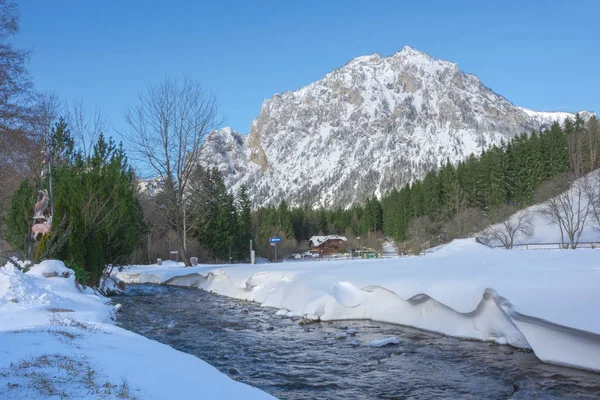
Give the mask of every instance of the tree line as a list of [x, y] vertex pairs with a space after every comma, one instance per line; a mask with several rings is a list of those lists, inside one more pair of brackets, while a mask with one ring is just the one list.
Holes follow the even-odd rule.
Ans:
[[[281, 237], [282, 241], [279, 245], [280, 256], [307, 250], [310, 237], [314, 235], [340, 234], [348, 237], [350, 245], [376, 247], [380, 245], [378, 239], [385, 235], [400, 243], [401, 250], [418, 252], [422, 247], [434, 245], [481, 231], [491, 224], [503, 221], [518, 210], [534, 203], [543, 202], [567, 189], [565, 184], [598, 167], [599, 157], [600, 131], [597, 117], [585, 121], [577, 114], [575, 119], [566, 119], [563, 125], [555, 123], [548, 129], [540, 132], [525, 133], [454, 164], [448, 160], [438, 169], [430, 171], [424, 178], [388, 192], [379, 199], [374, 195], [361, 204], [354, 204], [347, 208], [315, 209], [308, 205], [291, 207], [285, 200], [278, 204], [259, 207], [251, 211], [245, 186], [237, 197], [243, 198], [244, 208], [232, 193], [228, 193], [218, 170], [204, 171], [199, 169], [191, 181], [193, 205], [187, 208], [188, 227], [197, 241], [195, 251], [203, 254], [207, 261], [248, 260], [248, 240], [253, 239], [258, 256], [273, 258], [274, 253], [269, 244], [269, 237]], [[526, 221], [519, 221], [517, 228], [509, 226], [511, 243], [518, 230], [527, 231]], [[240, 215], [242, 208], [245, 215], [241, 224]]]
[[550, 194], [546, 193], [542, 198], [536, 195], [543, 183], [563, 174], [571, 174], [570, 181], [597, 168], [600, 161], [600, 132], [598, 120], [594, 115], [585, 122], [579, 114], [573, 119], [567, 118], [562, 125], [555, 123], [547, 130], [522, 134], [483, 151], [479, 156], [471, 155], [465, 160], [455, 164], [448, 160], [437, 169], [428, 172], [424, 178], [385, 193], [380, 200], [374, 196], [363, 203], [353, 205], [346, 209], [320, 209], [314, 210], [309, 207], [289, 207], [285, 201], [279, 205], [258, 208], [255, 213], [255, 234], [263, 243], [268, 236], [277, 234], [294, 241], [290, 246], [305, 242], [314, 234], [342, 234], [360, 236], [370, 235], [378, 233], [393, 238], [396, 242], [419, 248], [425, 245], [434, 245], [477, 232], [493, 222], [498, 222], [506, 218], [517, 210], [533, 203], [547, 200]]

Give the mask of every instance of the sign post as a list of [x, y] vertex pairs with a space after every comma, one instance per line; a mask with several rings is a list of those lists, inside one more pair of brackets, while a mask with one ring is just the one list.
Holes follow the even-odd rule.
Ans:
[[277, 261], [277, 243], [281, 242], [281, 238], [279, 237], [272, 237], [268, 240], [270, 241], [270, 245], [274, 247], [274, 252], [275, 256], [274, 258], [276, 263]]
[[253, 249], [253, 242], [251, 238], [249, 241], [250, 263], [253, 264], [254, 264]]
[[179, 260], [178, 262], [179, 251], [170, 251], [171, 259], [173, 258], [173, 255], [175, 255], [175, 260], [178, 266], [178, 264]]

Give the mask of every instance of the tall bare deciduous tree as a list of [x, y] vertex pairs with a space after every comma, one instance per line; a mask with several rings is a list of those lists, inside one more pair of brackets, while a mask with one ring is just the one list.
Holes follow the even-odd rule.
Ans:
[[599, 167], [598, 166], [600, 161], [600, 125], [598, 120], [596, 116], [592, 116], [586, 123], [586, 127], [585, 130], [589, 162], [589, 171], [592, 171]]
[[590, 219], [589, 224], [596, 232], [600, 233], [600, 170], [598, 170], [589, 175], [585, 188], [586, 194], [589, 200], [590, 210]]
[[186, 253], [186, 199], [191, 176], [199, 159], [201, 147], [207, 134], [219, 127], [217, 103], [214, 95], [204, 90], [199, 83], [185, 77], [181, 79], [166, 79], [158, 85], [148, 85], [145, 92], [139, 95], [138, 104], [130, 108], [126, 114], [126, 121], [130, 128], [125, 139], [136, 158], [145, 165], [146, 176], [158, 176], [163, 183], [164, 194], [168, 203], [163, 209], [178, 235], [180, 257], [189, 266], [189, 259]]
[[[540, 214], [550, 222], [557, 225], [560, 229], [562, 246], [566, 248], [576, 249], [579, 243], [581, 235], [586, 225], [592, 209], [590, 199], [587, 194], [589, 182], [587, 176], [575, 181], [569, 186], [567, 176], [559, 176], [548, 184], [555, 184], [555, 190], [560, 193], [548, 199], [540, 211]], [[561, 190], [566, 187], [564, 191]]]
[[26, 63], [29, 56], [29, 52], [24, 50], [14, 48], [10, 41], [19, 31], [20, 16], [16, 4], [5, 0], [0, 0], [0, 128], [5, 129], [14, 128], [20, 124], [31, 95], [32, 83], [26, 69]]
[[[25, 67], [30, 53], [25, 50], [15, 48], [11, 42], [19, 30], [20, 17], [16, 3], [5, 0], [0, 0], [0, 181], [2, 185], [0, 192], [0, 221], [5, 211], [11, 195], [25, 176], [30, 175], [30, 156], [33, 145], [30, 137], [31, 111], [31, 104], [34, 100], [33, 85]], [[0, 224], [0, 253], [5, 253], [2, 228]]]
[[8, 176], [18, 172], [25, 159], [22, 152], [23, 144], [27, 139], [26, 129], [30, 103], [32, 98], [32, 84], [26, 69], [26, 63], [29, 55], [27, 51], [14, 48], [11, 42], [12, 38], [18, 33], [20, 16], [16, 4], [5, 0], [0, 0], [0, 155], [0, 177], [5, 182]]

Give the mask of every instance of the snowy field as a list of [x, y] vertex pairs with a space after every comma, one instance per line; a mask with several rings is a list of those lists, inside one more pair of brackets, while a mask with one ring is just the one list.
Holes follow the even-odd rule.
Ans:
[[[600, 199], [591, 200], [586, 191], [582, 189], [581, 201], [577, 195], [577, 185], [600, 185], [600, 169], [590, 173], [576, 181], [571, 186], [562, 196], [567, 196], [565, 206], [562, 212], [565, 218], [573, 221], [573, 225], [577, 225], [578, 215], [585, 216], [585, 222], [582, 226], [579, 242], [583, 243], [593, 243], [596, 248], [600, 243], [600, 226], [594, 217], [590, 202], [599, 200]], [[522, 244], [542, 244], [537, 246], [527, 246], [531, 249], [542, 248], [558, 248], [562, 240], [560, 229], [558, 225], [547, 220], [542, 214], [543, 209], [547, 207], [543, 202], [519, 211], [509, 218], [513, 225], [517, 225], [519, 217], [525, 215], [529, 220], [533, 229], [532, 235], [516, 234], [514, 243], [517, 248], [523, 248]], [[501, 245], [500, 241], [494, 240], [490, 240], [490, 245]], [[481, 237], [486, 237], [485, 230], [475, 235]], [[565, 232], [564, 239], [568, 244], [568, 238]], [[589, 247], [591, 245], [581, 244], [581, 247]], [[589, 206], [589, 212], [583, 211]], [[500, 227], [500, 223], [492, 227]], [[594, 196], [599, 196], [597, 191]], [[572, 218], [566, 218], [568, 214]], [[567, 206], [572, 206], [571, 210]]]
[[256, 265], [202, 266], [187, 268], [148, 266], [129, 266], [116, 275], [127, 283], [152, 283], [196, 287], [239, 299], [255, 301], [265, 306], [279, 308], [278, 314], [324, 320], [365, 319], [400, 324], [459, 337], [489, 341], [532, 349], [542, 361], [591, 370], [600, 371], [600, 249], [520, 251], [488, 248], [469, 239], [455, 241], [425, 256], [392, 259], [268, 264]]
[[0, 399], [73, 398], [100, 399], [176, 399], [191, 398], [201, 392], [202, 398], [221, 399], [225, 398], [264, 399], [273, 397], [257, 389], [232, 380], [202, 360], [113, 325], [115, 309], [106, 298], [89, 289], [82, 291], [76, 287], [73, 272], [58, 261], [45, 261], [24, 273], [9, 263], [0, 270]]
[[[543, 244], [537, 248], [541, 247], [550, 248], [548, 247], [558, 248], [561, 241], [560, 229], [557, 225], [550, 222], [539, 212], [544, 209], [544, 204], [538, 204], [529, 207], [514, 214], [511, 219], [515, 225], [519, 216], [525, 214], [529, 216], [533, 229], [533, 234], [530, 236], [525, 236], [522, 234], [517, 234], [514, 241], [515, 246], [520, 246], [524, 244]], [[591, 216], [587, 220], [588, 223], [583, 227], [579, 242], [585, 242], [600, 243], [600, 234], [592, 224], [593, 220]], [[490, 245], [502, 245], [499, 241], [492, 241]], [[483, 232], [477, 236], [486, 236]], [[565, 240], [568, 244], [568, 239], [565, 234]], [[590, 247], [582, 244], [581, 247]], [[530, 248], [536, 248], [535, 245]], [[496, 227], [500, 225], [493, 225]]]

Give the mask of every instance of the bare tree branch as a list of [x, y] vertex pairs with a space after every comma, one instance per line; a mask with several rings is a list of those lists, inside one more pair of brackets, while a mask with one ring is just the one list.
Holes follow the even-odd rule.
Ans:
[[494, 212], [502, 220], [501, 222], [490, 226], [484, 231], [483, 240], [486, 242], [498, 241], [507, 249], [513, 249], [514, 242], [517, 237], [529, 237], [533, 235], [534, 229], [531, 220], [531, 215], [526, 211], [522, 211], [515, 214], [516, 208], [505, 205]]
[[184, 212], [186, 205], [186, 199], [190, 178], [195, 166], [198, 162], [201, 148], [207, 135], [213, 130], [219, 128], [218, 111], [215, 96], [202, 88], [200, 84], [188, 78], [178, 79], [165, 79], [160, 85], [148, 85], [145, 92], [139, 95], [137, 105], [130, 108], [126, 114], [126, 121], [130, 128], [124, 139], [131, 153], [145, 168], [143, 172], [148, 177], [159, 177], [163, 184], [164, 192], [169, 203], [165, 209], [174, 225], [178, 235], [181, 258], [189, 263], [185, 250], [185, 242], [186, 224]]
[[97, 141], [101, 133], [105, 133], [107, 128], [107, 122], [103, 117], [100, 109], [97, 106], [92, 113], [87, 111], [82, 101], [77, 102], [73, 102], [71, 106], [66, 105], [66, 119], [74, 136], [78, 142], [83, 154], [84, 158], [89, 158], [93, 151], [93, 146]]
[[587, 219], [592, 209], [589, 198], [586, 194], [586, 189], [589, 184], [587, 176], [576, 181], [565, 191], [547, 200], [544, 205], [540, 213], [545, 219], [554, 224], [558, 225], [561, 233], [561, 242], [564, 248], [576, 249], [586, 224]]
[[590, 207], [590, 217], [589, 224], [595, 231], [600, 233], [600, 170], [589, 175], [585, 186], [584, 187], [585, 193], [588, 199]]

